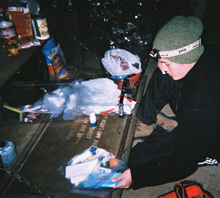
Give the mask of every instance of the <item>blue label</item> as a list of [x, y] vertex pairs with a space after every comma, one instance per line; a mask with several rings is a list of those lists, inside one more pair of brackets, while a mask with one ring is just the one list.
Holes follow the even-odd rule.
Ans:
[[97, 122], [93, 123], [90, 123], [92, 128], [98, 127], [97, 126]]

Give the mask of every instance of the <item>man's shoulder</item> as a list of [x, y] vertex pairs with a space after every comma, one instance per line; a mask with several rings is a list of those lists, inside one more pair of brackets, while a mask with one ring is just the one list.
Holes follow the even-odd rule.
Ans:
[[219, 57], [220, 51], [220, 45], [214, 44], [206, 44], [205, 47], [205, 52], [204, 50], [205, 54], [214, 56], [218, 55]]
[[204, 46], [205, 48], [205, 49], [198, 62], [199, 65], [204, 65], [204, 67], [211, 66], [211, 65], [215, 67], [213, 68], [219, 67], [220, 69], [220, 60], [219, 62], [220, 56], [220, 45], [212, 44], [208, 44]]

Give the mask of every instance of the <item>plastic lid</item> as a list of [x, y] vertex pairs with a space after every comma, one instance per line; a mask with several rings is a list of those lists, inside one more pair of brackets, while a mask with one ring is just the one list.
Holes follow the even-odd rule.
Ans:
[[31, 15], [37, 14], [40, 10], [40, 7], [38, 3], [36, 1], [32, 0], [30, 0], [27, 4], [27, 9], [28, 7]]
[[127, 77], [128, 77], [128, 75], [114, 76], [112, 74], [111, 78], [114, 79], [123, 79]]
[[13, 26], [13, 23], [9, 21], [1, 21], [0, 24], [0, 28], [9, 28], [9, 27]]

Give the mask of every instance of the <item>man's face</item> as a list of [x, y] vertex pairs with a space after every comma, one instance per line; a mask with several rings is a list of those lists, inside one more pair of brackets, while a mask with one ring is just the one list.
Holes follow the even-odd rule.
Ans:
[[179, 80], [183, 78], [188, 72], [192, 67], [191, 64], [181, 64], [172, 62], [166, 59], [160, 58], [162, 59], [158, 59], [158, 65], [159, 69], [163, 72], [165, 72], [175, 80]]

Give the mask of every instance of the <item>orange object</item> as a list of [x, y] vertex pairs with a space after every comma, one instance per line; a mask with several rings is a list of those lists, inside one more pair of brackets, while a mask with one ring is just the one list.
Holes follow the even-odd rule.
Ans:
[[174, 186], [174, 190], [158, 197], [159, 198], [202, 198], [214, 198], [212, 194], [211, 196], [211, 193], [205, 190], [204, 189], [202, 185], [194, 181], [187, 180], [179, 183]]
[[47, 64], [49, 73], [51, 76], [55, 76], [55, 74], [52, 64]]
[[[139, 73], [135, 75], [129, 78], [129, 79], [131, 90], [135, 87], [139, 85], [140, 80], [141, 76], [141, 73]], [[122, 78], [122, 80], [118, 82], [118, 89], [121, 90], [123, 85], [124, 80]]]
[[110, 167], [114, 167], [117, 166], [119, 159], [117, 158], [110, 158], [109, 163]]

